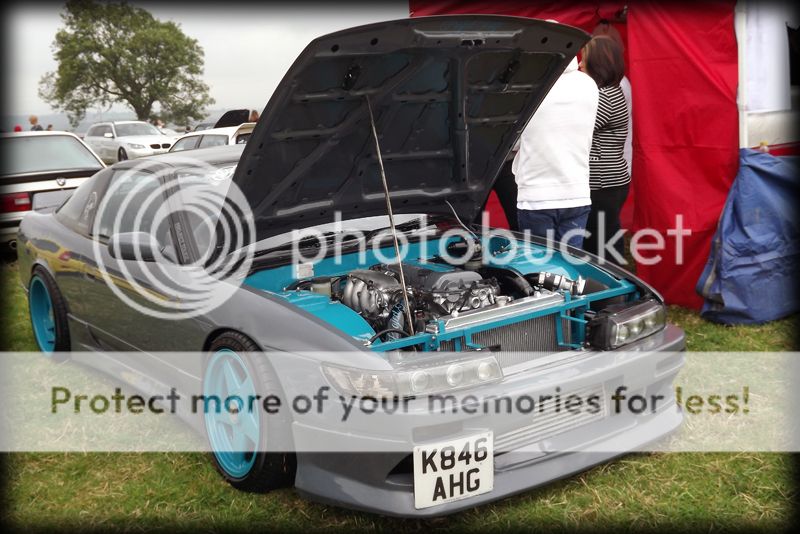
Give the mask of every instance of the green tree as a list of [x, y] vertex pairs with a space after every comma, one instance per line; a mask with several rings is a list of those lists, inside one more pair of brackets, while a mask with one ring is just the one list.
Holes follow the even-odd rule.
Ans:
[[162, 118], [180, 124], [204, 118], [206, 106], [213, 104], [208, 87], [201, 79], [204, 65], [203, 49], [196, 40], [185, 35], [176, 23], [157, 20], [148, 11], [125, 3], [102, 3], [89, 0], [68, 0], [62, 18], [65, 26], [58, 31], [52, 46], [58, 69], [41, 77], [38, 94], [55, 108], [66, 112], [74, 127], [84, 117], [87, 109], [93, 106], [123, 103], [131, 107], [140, 120], [149, 120], [157, 103]]

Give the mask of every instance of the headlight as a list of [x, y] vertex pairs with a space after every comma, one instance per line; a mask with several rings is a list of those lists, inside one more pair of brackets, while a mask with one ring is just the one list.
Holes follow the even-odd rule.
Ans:
[[419, 366], [404, 366], [393, 370], [379, 371], [366, 370], [323, 364], [322, 368], [325, 375], [334, 387], [342, 394], [359, 397], [390, 398], [437, 394], [502, 380], [502, 371], [496, 359], [492, 355], [475, 359], [443, 362], [435, 365]]
[[147, 147], [144, 145], [132, 143], [128, 143], [127, 146], [132, 149], [144, 149]]
[[599, 312], [588, 324], [589, 332], [588, 337], [590, 345], [605, 350], [614, 349], [646, 337], [664, 328], [666, 321], [666, 314], [664, 306], [653, 299], [632, 305], [619, 305], [611, 306]]

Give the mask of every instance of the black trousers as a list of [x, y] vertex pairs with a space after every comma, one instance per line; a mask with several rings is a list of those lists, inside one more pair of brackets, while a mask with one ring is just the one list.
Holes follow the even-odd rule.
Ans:
[[[591, 191], [591, 210], [586, 228], [590, 234], [584, 241], [584, 249], [593, 254], [600, 255], [600, 250], [620, 229], [619, 214], [628, 195], [630, 183], [622, 186], [604, 188]], [[619, 253], [620, 257], [624, 257], [624, 240], [621, 236], [614, 244], [614, 248]], [[606, 260], [617, 263], [605, 250], [603, 254]], [[602, 227], [605, 242], [600, 243], [598, 233]], [[605, 215], [604, 221], [599, 221], [599, 215], [602, 211]]]

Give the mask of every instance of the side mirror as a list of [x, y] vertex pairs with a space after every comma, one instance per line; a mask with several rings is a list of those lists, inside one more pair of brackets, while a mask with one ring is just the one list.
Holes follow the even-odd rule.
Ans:
[[151, 234], [143, 232], [127, 232], [113, 235], [109, 240], [107, 245], [109, 253], [112, 257], [123, 260], [140, 261], [151, 262], [155, 261], [155, 254], [160, 248], [158, 242]]
[[106, 138], [112, 139], [114, 138], [114, 134], [110, 132], [107, 132], [103, 134], [103, 137]]

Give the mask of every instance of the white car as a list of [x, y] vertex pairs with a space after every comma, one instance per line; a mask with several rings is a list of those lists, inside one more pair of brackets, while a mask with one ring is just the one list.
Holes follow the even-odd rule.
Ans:
[[245, 123], [238, 126], [216, 128], [192, 132], [180, 137], [168, 152], [176, 152], [225, 145], [245, 144], [255, 127], [255, 123]]
[[61, 203], [68, 193], [105, 166], [98, 156], [82, 141], [72, 133], [64, 132], [31, 131], [0, 135], [0, 199], [2, 206], [0, 210], [0, 244], [8, 244], [14, 249], [18, 225], [23, 217], [34, 208], [52, 207]]
[[172, 146], [173, 139], [162, 134], [155, 126], [143, 121], [116, 121], [99, 123], [92, 125], [84, 136], [84, 141], [107, 163], [114, 163], [119, 161], [164, 153]]
[[157, 127], [160, 133], [170, 138], [173, 142], [183, 135], [185, 132], [179, 132], [175, 130], [170, 128], [162, 127], [161, 128]]

